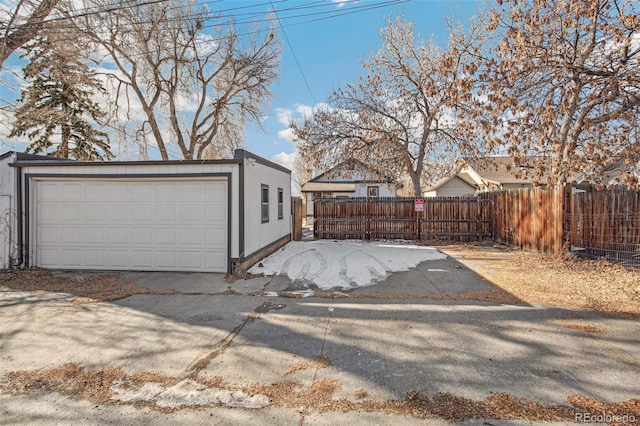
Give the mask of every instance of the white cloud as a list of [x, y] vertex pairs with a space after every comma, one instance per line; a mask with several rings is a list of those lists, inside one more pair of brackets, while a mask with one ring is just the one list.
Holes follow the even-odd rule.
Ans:
[[290, 109], [286, 108], [277, 108], [276, 111], [276, 117], [278, 122], [280, 123], [288, 126], [292, 118], [292, 113], [294, 112]]
[[338, 8], [340, 8], [344, 7], [345, 4], [355, 2], [352, 0], [332, 0], [332, 3], [336, 5], [337, 5]]
[[331, 110], [331, 107], [326, 103], [319, 103], [314, 106], [302, 105], [300, 104], [296, 105], [296, 111], [301, 118], [308, 118], [312, 116], [314, 112], [321, 110]]
[[289, 108], [276, 108], [276, 120], [287, 128], [277, 131], [278, 138], [289, 142], [295, 145], [295, 137], [292, 130], [289, 126], [292, 120], [299, 122], [310, 117], [317, 111], [323, 109], [330, 109], [329, 105], [325, 103], [319, 103], [314, 106], [300, 104], [296, 104], [293, 109]]
[[290, 128], [286, 128], [288, 129], [281, 130], [277, 132], [278, 138], [293, 143], [295, 142], [295, 137], [292, 129]]
[[271, 161], [284, 167], [288, 168], [289, 170], [293, 170], [296, 157], [297, 157], [297, 152], [287, 153], [281, 152], [276, 154], [271, 157]]
[[[289, 169], [293, 171], [295, 162], [297, 157], [297, 151], [293, 151], [295, 152], [289, 153], [281, 152], [272, 156], [270, 159], [273, 162]], [[292, 175], [291, 184], [291, 196], [300, 196], [300, 194], [295, 183], [295, 170]]]
[[199, 107], [200, 101], [199, 94], [193, 93], [187, 96], [182, 94], [178, 94], [176, 98], [176, 103], [178, 111], [182, 112], [186, 112], [195, 113]]

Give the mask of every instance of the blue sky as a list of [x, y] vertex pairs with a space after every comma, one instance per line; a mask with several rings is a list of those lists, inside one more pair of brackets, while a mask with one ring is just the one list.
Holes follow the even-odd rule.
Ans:
[[[296, 152], [287, 124], [290, 118], [299, 119], [304, 111], [309, 111], [318, 103], [324, 103], [332, 91], [350, 82], [356, 81], [361, 70], [360, 61], [380, 47], [379, 31], [388, 16], [401, 14], [415, 25], [416, 32], [423, 41], [431, 38], [444, 44], [447, 39], [445, 20], [449, 18], [464, 23], [491, 0], [203, 0], [214, 10], [232, 11], [240, 22], [252, 19], [264, 19], [269, 11], [275, 10], [282, 26], [280, 33], [284, 47], [279, 70], [279, 78], [272, 87], [274, 94], [271, 104], [264, 112], [263, 130], [253, 125], [247, 131], [243, 147], [254, 153], [291, 168]], [[21, 71], [14, 58], [6, 63], [0, 81], [0, 100], [3, 105], [16, 100]], [[0, 153], [11, 149], [23, 150], [26, 145], [6, 140], [0, 147]], [[0, 125], [0, 134], [8, 134], [7, 121], [2, 118]]]
[[[361, 70], [360, 61], [380, 48], [379, 31], [389, 14], [400, 14], [413, 23], [420, 38], [424, 40], [431, 38], [444, 44], [448, 35], [444, 21], [448, 18], [465, 23], [485, 5], [488, 1], [460, 0], [411, 0], [406, 2], [394, 4], [312, 22], [307, 19], [283, 19], [284, 13], [279, 14], [289, 43], [285, 41], [278, 80], [272, 88], [275, 95], [270, 107], [265, 111], [264, 132], [254, 126], [246, 134], [245, 149], [291, 168], [296, 146], [289, 140], [286, 123], [288, 117], [299, 118], [301, 110], [312, 108], [317, 103], [325, 102], [334, 89], [355, 81]], [[361, 0], [356, 3], [345, 3], [333, 2], [332, 9], [343, 11], [355, 6], [373, 5], [381, 0]], [[312, 0], [295, 0], [286, 2], [287, 6], [316, 3]], [[276, 8], [284, 8], [283, 4], [275, 4]], [[300, 67], [296, 63], [296, 57]]]

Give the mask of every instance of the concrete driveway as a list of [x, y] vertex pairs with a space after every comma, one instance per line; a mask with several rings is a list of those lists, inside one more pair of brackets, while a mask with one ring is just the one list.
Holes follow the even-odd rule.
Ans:
[[[453, 258], [420, 263], [414, 270], [395, 273], [384, 282], [335, 297], [290, 297], [297, 288], [285, 277], [262, 277], [228, 283], [217, 274], [121, 273], [120, 278], [154, 290], [176, 289], [176, 294], [139, 294], [114, 302], [73, 305], [71, 294], [0, 289], [0, 416], [3, 424], [91, 424], [130, 423], [322, 425], [337, 424], [524, 424], [544, 420], [568, 424], [577, 416], [595, 416], [602, 410], [629, 420], [629, 405], [618, 403], [640, 396], [640, 326], [639, 322], [558, 308], [468, 300], [454, 295], [491, 290], [492, 285]], [[101, 395], [78, 391], [78, 380], [94, 383], [99, 377]], [[62, 366], [73, 371], [62, 375]]]

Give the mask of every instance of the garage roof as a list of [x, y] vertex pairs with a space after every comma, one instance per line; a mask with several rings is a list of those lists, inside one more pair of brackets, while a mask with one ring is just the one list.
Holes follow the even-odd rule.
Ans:
[[[123, 161], [108, 161], [104, 162], [94, 161], [79, 161], [71, 159], [64, 159], [52, 157], [19, 153], [14, 163], [9, 165], [13, 167], [30, 166], [56, 166], [67, 165], [76, 167], [89, 166], [107, 166], [140, 165], [146, 166], [155, 165], [166, 165], [213, 164], [242, 164], [244, 160], [254, 160], [269, 167], [291, 174], [291, 170], [273, 162], [242, 149], [236, 149], [233, 159], [208, 159], [186, 160], [145, 160]], [[13, 152], [10, 152], [0, 156], [0, 159], [4, 158]]]

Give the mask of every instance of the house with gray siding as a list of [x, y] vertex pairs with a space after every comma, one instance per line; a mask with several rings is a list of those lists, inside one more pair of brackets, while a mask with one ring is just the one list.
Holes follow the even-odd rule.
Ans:
[[350, 159], [320, 174], [302, 185], [301, 191], [306, 207], [306, 216], [308, 221], [313, 218], [313, 200], [321, 198], [343, 198], [364, 197], [368, 198], [389, 197], [396, 197], [397, 185], [395, 181], [370, 167], [358, 160]]

